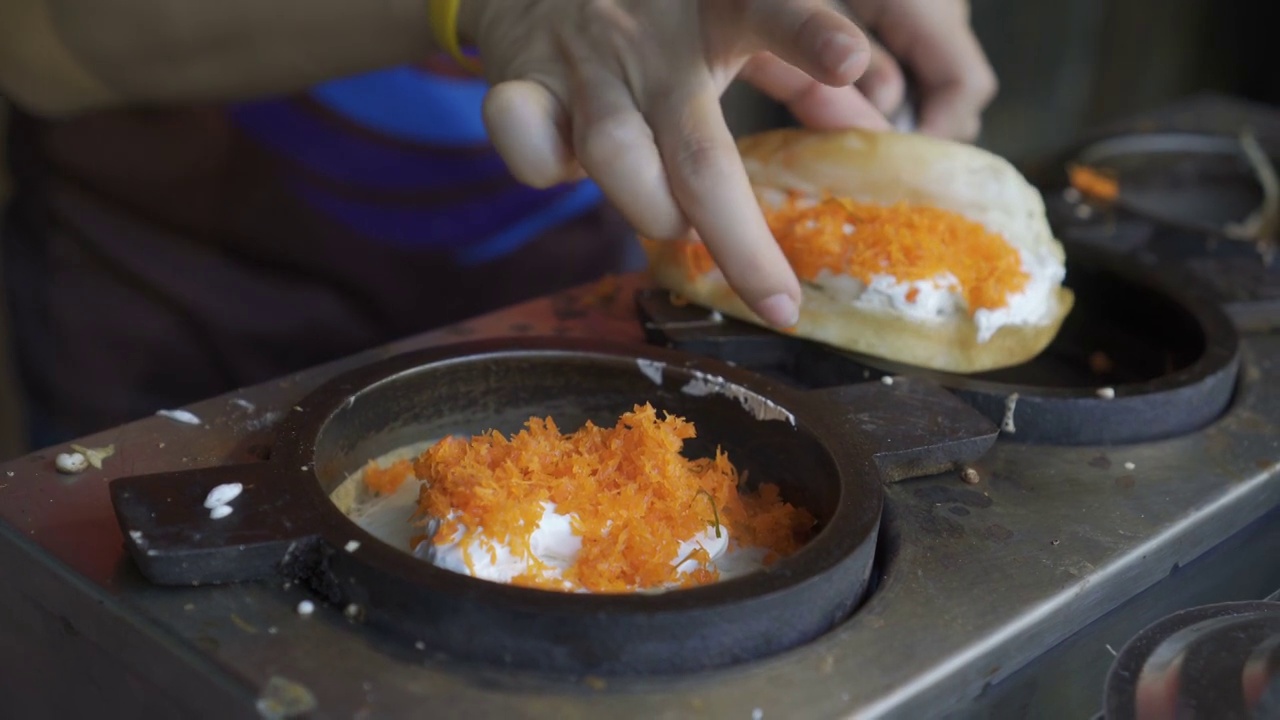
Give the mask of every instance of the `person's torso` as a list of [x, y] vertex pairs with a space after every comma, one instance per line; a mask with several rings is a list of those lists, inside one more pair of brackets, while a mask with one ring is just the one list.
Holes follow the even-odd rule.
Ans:
[[[181, 383], [166, 376], [166, 368], [193, 366], [192, 377], [222, 378], [190, 383], [190, 393], [206, 393], [217, 384], [258, 381], [621, 269], [634, 250], [627, 229], [602, 206], [599, 190], [588, 181], [540, 191], [519, 185], [487, 141], [480, 113], [484, 87], [474, 80], [406, 67], [330, 82], [297, 97], [266, 99], [229, 106], [116, 110], [58, 122], [16, 116], [10, 142], [16, 191], [6, 233], [6, 271], [20, 329], [51, 357], [28, 359], [53, 379], [73, 373], [154, 378], [160, 396], [181, 394]], [[73, 341], [123, 348], [115, 357], [103, 352], [97, 367], [69, 356]]]

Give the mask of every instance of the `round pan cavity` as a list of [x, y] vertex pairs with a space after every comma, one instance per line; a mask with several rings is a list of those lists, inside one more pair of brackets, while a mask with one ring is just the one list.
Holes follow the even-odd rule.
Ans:
[[1189, 133], [1146, 133], [1110, 137], [1089, 145], [1079, 152], [1076, 162], [1116, 174], [1120, 180], [1120, 193], [1114, 202], [1119, 207], [1165, 226], [1179, 227], [1216, 235], [1222, 233], [1227, 224], [1241, 222], [1262, 203], [1263, 191], [1255, 171], [1251, 166], [1238, 137]]
[[[164, 584], [231, 582], [282, 573], [357, 621], [409, 645], [418, 643], [451, 659], [557, 673], [660, 674], [709, 669], [777, 653], [823, 634], [852, 611], [867, 591], [883, 502], [882, 481], [935, 472], [975, 459], [994, 442], [995, 427], [949, 395], [933, 386], [867, 384], [815, 393], [799, 392], [725, 365], [675, 352], [594, 342], [537, 339], [470, 343], [400, 356], [338, 377], [305, 399], [282, 425], [270, 460], [262, 464], [120, 479], [111, 484], [113, 501], [133, 558], [149, 580]], [[331, 491], [369, 460], [406, 445], [452, 433], [513, 432], [532, 415], [552, 415], [563, 431], [573, 430], [586, 420], [610, 425], [625, 411], [644, 401], [695, 422], [699, 436], [687, 453], [702, 457], [721, 445], [752, 480], [778, 483], [785, 499], [811, 510], [822, 529], [800, 552], [756, 573], [705, 586], [656, 594], [594, 595], [542, 591], [483, 581], [437, 568], [368, 534], [328, 499]], [[213, 486], [235, 481], [245, 486], [231, 515], [214, 521], [200, 503]]]

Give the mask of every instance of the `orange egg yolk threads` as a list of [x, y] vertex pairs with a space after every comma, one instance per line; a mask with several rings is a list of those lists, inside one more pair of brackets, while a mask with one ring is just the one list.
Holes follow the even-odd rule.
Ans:
[[1100, 170], [1080, 165], [1069, 165], [1068, 170], [1068, 175], [1071, 186], [1088, 197], [1107, 202], [1115, 201], [1119, 197], [1120, 189], [1118, 179], [1112, 175]]
[[[782, 501], [776, 486], [762, 484], [756, 494], [739, 493], [739, 474], [725, 453], [718, 450], [713, 458], [689, 459], [681, 454], [685, 441], [696, 437], [695, 425], [669, 413], [662, 417], [647, 403], [624, 414], [611, 429], [589, 423], [574, 433], [562, 434], [551, 418], [530, 418], [524, 429], [509, 438], [495, 431], [468, 439], [449, 436], [432, 447], [415, 461], [416, 475], [424, 481], [419, 497], [419, 516], [444, 519], [436, 540], [451, 541], [460, 530], [462, 543], [482, 533], [488, 540], [505, 543], [512, 553], [527, 560], [529, 569], [512, 584], [556, 590], [579, 589], [601, 593], [699, 585], [717, 581], [718, 572], [704, 567], [690, 573], [677, 573], [675, 559], [711, 560], [701, 547], [687, 558], [676, 558], [682, 544], [713, 527], [729, 534], [731, 544], [769, 549], [767, 563], [795, 552], [809, 537], [815, 522], [811, 513]], [[554, 503], [557, 514], [573, 516], [573, 530], [583, 541], [575, 563], [558, 576], [531, 553], [529, 539], [543, 515], [542, 502]]]
[[369, 462], [364, 469], [362, 475], [364, 483], [369, 490], [378, 495], [388, 495], [393, 494], [409, 479], [413, 476], [413, 464], [409, 459], [395, 461], [385, 468], [381, 467], [376, 461]]
[[[794, 270], [803, 280], [814, 281], [822, 270], [850, 276], [868, 285], [876, 275], [888, 275], [900, 282], [926, 281], [948, 274], [955, 278], [971, 315], [980, 309], [996, 309], [1006, 306], [1010, 295], [1021, 291], [1030, 281], [1017, 250], [997, 234], [958, 213], [931, 207], [901, 203], [886, 206], [861, 203], [839, 198], [826, 198], [814, 203], [803, 203], [794, 194], [782, 206], [764, 211], [768, 225]], [[684, 241], [680, 251], [690, 277], [699, 277], [716, 267], [704, 245], [696, 241]], [[916, 293], [909, 293], [907, 299], [914, 302]]]

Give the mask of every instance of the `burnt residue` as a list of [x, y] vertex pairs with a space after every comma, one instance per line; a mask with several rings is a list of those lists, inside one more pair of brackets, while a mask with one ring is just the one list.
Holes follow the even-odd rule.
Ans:
[[290, 549], [281, 562], [279, 572], [288, 581], [308, 589], [322, 599], [332, 604], [340, 604], [344, 596], [341, 584], [331, 567], [332, 558], [336, 553], [326, 542], [316, 539], [295, 543]]
[[934, 512], [932, 507], [917, 506], [909, 507], [906, 513], [911, 519], [911, 523], [917, 526], [928, 536], [940, 538], [947, 540], [958, 540], [966, 536], [966, 530], [963, 524], [949, 517]]
[[258, 461], [263, 462], [270, 460], [272, 453], [272, 446], [264, 443], [257, 443], [249, 445], [246, 449], [246, 455], [251, 458]]
[[308, 716], [319, 708], [318, 701], [313, 692], [303, 684], [278, 676], [272, 676], [262, 689], [256, 704], [256, 708], [260, 716], [268, 720], [283, 720]]
[[1015, 533], [1011, 530], [999, 524], [992, 524], [982, 529], [982, 535], [989, 540], [996, 543], [1002, 544], [1008, 541], [1014, 537]]

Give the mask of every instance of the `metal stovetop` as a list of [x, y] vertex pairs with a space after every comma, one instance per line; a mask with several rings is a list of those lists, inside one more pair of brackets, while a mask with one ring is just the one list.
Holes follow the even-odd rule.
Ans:
[[1050, 448], [1002, 442], [975, 467], [982, 480], [971, 487], [953, 473], [888, 486], [885, 578], [868, 603], [840, 628], [806, 647], [749, 665], [679, 680], [542, 679], [453, 667], [426, 656], [407, 638], [394, 641], [372, 636], [329, 607], [303, 618], [294, 610], [305, 594], [275, 582], [188, 589], [157, 588], [144, 582], [127, 559], [108, 498], [107, 481], [116, 477], [261, 459], [271, 445], [271, 427], [308, 392], [337, 373], [396, 352], [466, 338], [512, 335], [579, 335], [641, 341], [631, 297], [643, 279], [632, 277], [546, 299], [187, 408], [202, 420], [195, 426], [155, 417], [82, 439], [84, 447], [116, 446], [103, 468], [68, 477], [54, 472], [55, 447], [0, 466], [0, 677], [0, 716], [69, 717], [95, 713], [111, 717], [253, 717], [291, 707], [325, 718], [417, 716], [668, 717], [1000, 716], [1088, 717], [1100, 706], [1103, 678], [1117, 648], [1146, 624], [1187, 603], [1266, 597], [1280, 583], [1280, 380], [1280, 336], [1246, 337], [1239, 389], [1231, 410], [1211, 427], [1188, 436], [1129, 447]]

